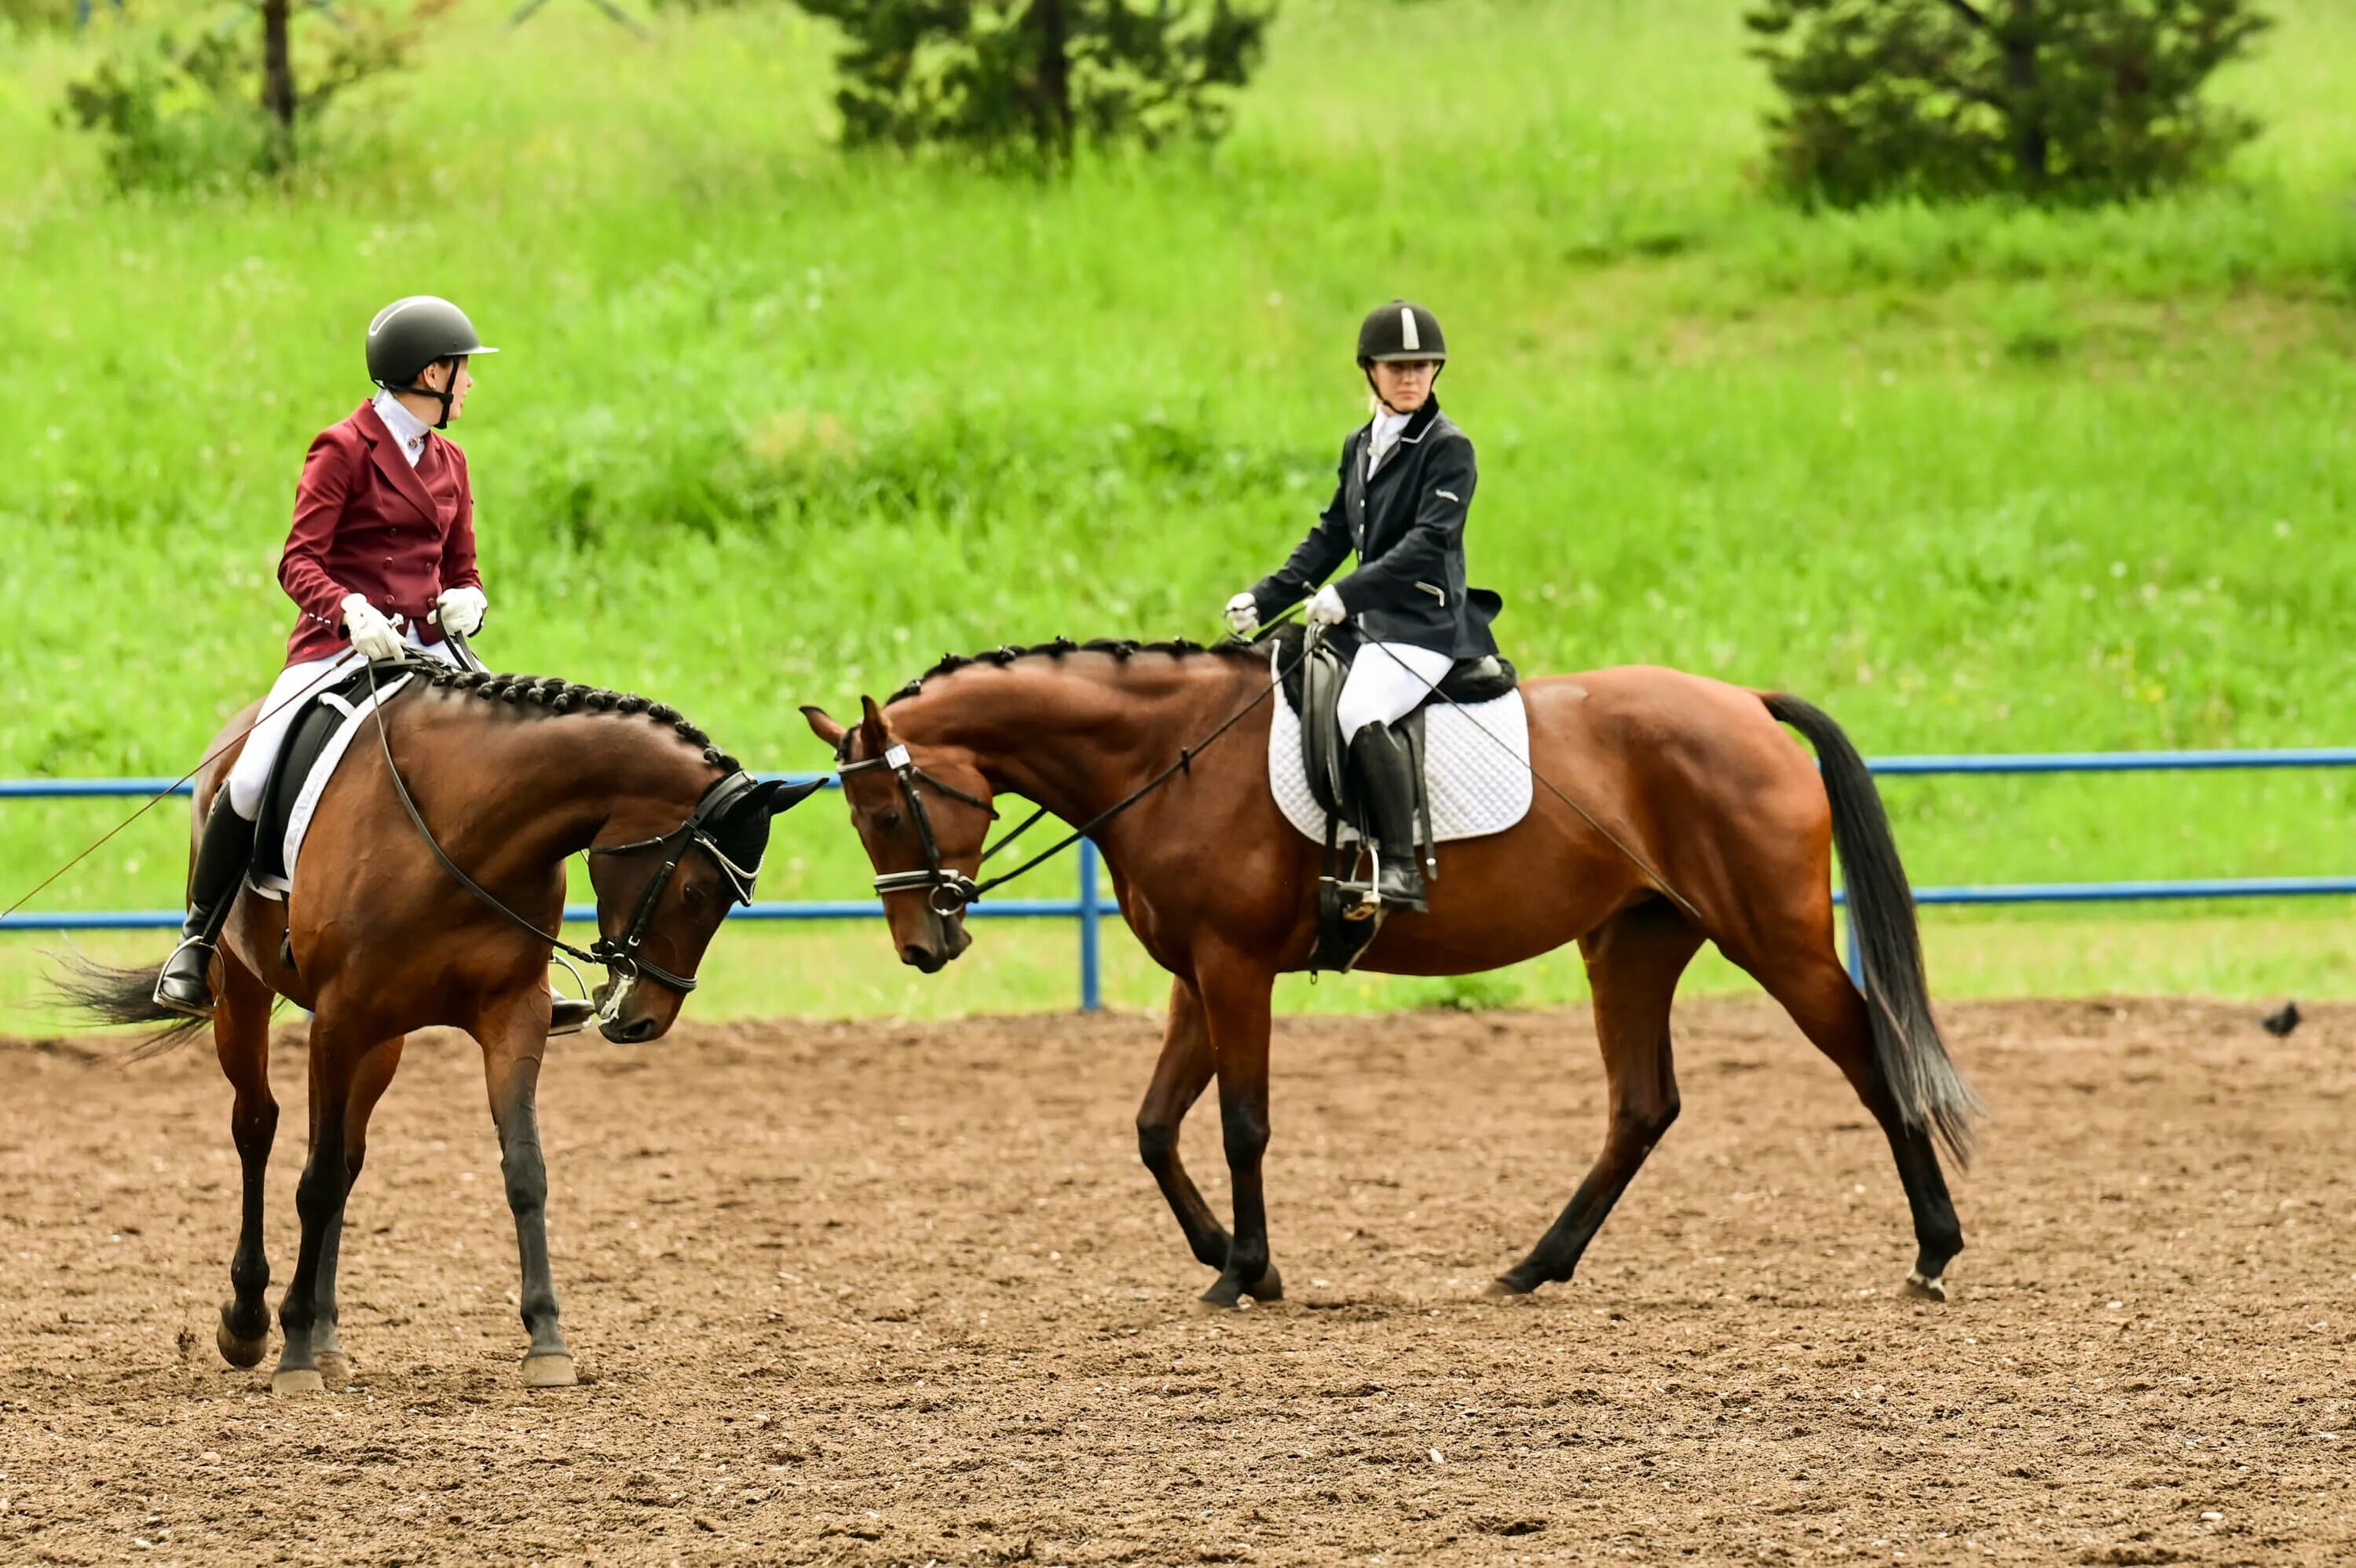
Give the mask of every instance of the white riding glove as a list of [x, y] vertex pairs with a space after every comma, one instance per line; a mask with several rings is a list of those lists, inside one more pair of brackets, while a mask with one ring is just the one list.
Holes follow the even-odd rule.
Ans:
[[1348, 613], [1335, 586], [1329, 583], [1320, 588], [1308, 602], [1305, 611], [1305, 619], [1313, 625], [1330, 626], [1341, 624], [1348, 618]]
[[447, 631], [454, 630], [462, 635], [470, 637], [479, 631], [487, 609], [487, 597], [481, 589], [469, 585], [443, 590], [436, 601], [440, 624]]
[[1249, 637], [1259, 627], [1259, 618], [1256, 599], [1250, 592], [1236, 594], [1228, 603], [1224, 613], [1226, 623], [1232, 633], [1238, 637]]
[[355, 593], [347, 596], [341, 603], [345, 626], [356, 649], [371, 661], [396, 659], [401, 656], [404, 644], [393, 623], [361, 595]]

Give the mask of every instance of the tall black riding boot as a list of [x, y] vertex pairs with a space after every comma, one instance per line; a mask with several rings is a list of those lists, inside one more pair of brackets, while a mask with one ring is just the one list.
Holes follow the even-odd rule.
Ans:
[[215, 799], [199, 841], [191, 875], [190, 903], [180, 943], [161, 967], [154, 997], [161, 1007], [198, 1017], [210, 1017], [215, 1002], [209, 972], [216, 943], [252, 859], [256, 826], [233, 811], [224, 792]]
[[1410, 912], [1426, 912], [1424, 877], [1417, 846], [1418, 781], [1413, 774], [1413, 757], [1408, 744], [1385, 723], [1370, 723], [1360, 729], [1351, 742], [1350, 758], [1378, 845], [1376, 895], [1383, 905]]

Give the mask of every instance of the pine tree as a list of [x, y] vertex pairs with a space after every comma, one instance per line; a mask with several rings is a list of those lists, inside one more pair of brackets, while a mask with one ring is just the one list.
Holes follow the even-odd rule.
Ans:
[[852, 145], [953, 144], [991, 155], [1066, 162], [1078, 145], [1133, 141], [1151, 146], [1182, 137], [1215, 138], [1227, 124], [1226, 92], [1243, 86], [1258, 60], [1270, 8], [1253, 0], [798, 0], [804, 9], [838, 23], [847, 38], [838, 59], [844, 141]]
[[2216, 68], [2243, 55], [2268, 23], [2247, 0], [1762, 0], [1745, 17], [1783, 102], [1769, 118], [1775, 183], [1794, 197], [1847, 207], [1899, 196], [1944, 199], [2009, 192], [2044, 202], [2103, 201], [2144, 196], [2207, 174], [2258, 129], [2251, 116], [2202, 101], [2201, 90]]

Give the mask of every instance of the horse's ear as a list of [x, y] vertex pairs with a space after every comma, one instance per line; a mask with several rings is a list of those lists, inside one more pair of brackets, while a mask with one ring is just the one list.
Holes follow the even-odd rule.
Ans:
[[871, 755], [880, 755], [897, 741], [883, 708], [871, 697], [862, 695], [863, 716], [862, 728], [863, 735], [869, 743]]
[[802, 705], [800, 711], [814, 734], [830, 747], [839, 749], [847, 731], [845, 726], [827, 713], [823, 709], [815, 705]]
[[826, 780], [823, 776], [798, 782], [776, 780], [769, 781], [761, 787], [766, 792], [763, 799], [769, 816], [775, 816], [789, 810], [825, 786]]

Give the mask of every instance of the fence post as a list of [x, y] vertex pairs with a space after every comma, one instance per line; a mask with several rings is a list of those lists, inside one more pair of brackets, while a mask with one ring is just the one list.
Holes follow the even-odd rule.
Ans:
[[1098, 853], [1092, 841], [1084, 837], [1079, 845], [1077, 901], [1079, 908], [1080, 943], [1080, 1004], [1083, 1011], [1091, 1012], [1101, 1009], [1101, 995], [1099, 927]]

